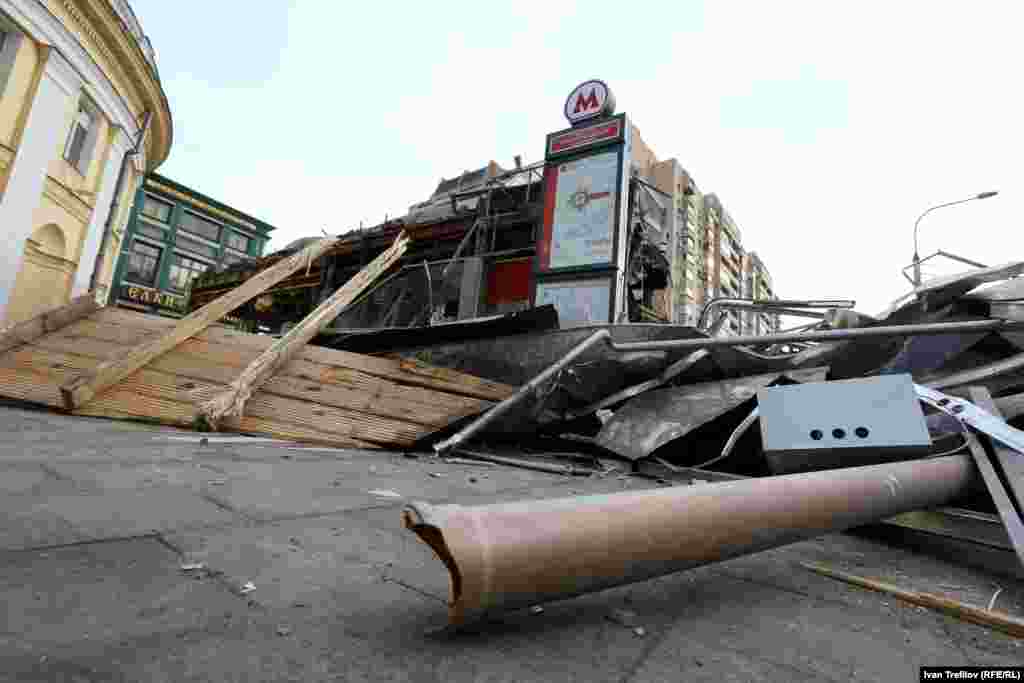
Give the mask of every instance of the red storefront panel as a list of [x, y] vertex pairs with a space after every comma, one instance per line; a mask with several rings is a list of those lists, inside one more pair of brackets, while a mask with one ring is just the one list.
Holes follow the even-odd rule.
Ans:
[[495, 305], [528, 300], [530, 296], [531, 258], [527, 257], [519, 259], [497, 262], [493, 264], [488, 275], [487, 296], [487, 305]]

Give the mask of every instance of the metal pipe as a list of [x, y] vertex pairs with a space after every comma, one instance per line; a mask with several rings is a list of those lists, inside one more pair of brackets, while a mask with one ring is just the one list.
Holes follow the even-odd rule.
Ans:
[[759, 300], [734, 297], [720, 297], [711, 300], [704, 306], [698, 318], [697, 327], [702, 329], [705, 318], [714, 307], [729, 307], [755, 309], [773, 309], [781, 307], [792, 308], [853, 308], [856, 302], [852, 300]]
[[[603, 342], [614, 351], [621, 352], [706, 348], [724, 346], [746, 346], [764, 343], [778, 343], [812, 341], [836, 341], [880, 337], [895, 337], [1024, 329], [1024, 323], [999, 320], [984, 320], [946, 323], [926, 323], [781, 334], [688, 339], [624, 343], [613, 342], [609, 329], [600, 329], [572, 349], [562, 358], [520, 388], [516, 393], [502, 401], [451, 437], [434, 445], [435, 452], [441, 453], [461, 444], [504, 415], [544, 383], [589, 349]], [[1024, 354], [1021, 354], [1021, 364], [1024, 365]]]
[[1024, 368], [1024, 352], [1005, 359], [986, 365], [962, 371], [924, 383], [928, 387], [936, 389], [944, 389], [974, 383], [982, 383], [1004, 374]]
[[977, 470], [968, 455], [954, 456], [818, 472], [641, 491], [475, 506], [437, 505], [415, 502], [403, 509], [403, 523], [431, 548], [449, 570], [451, 583], [450, 622], [457, 626], [497, 611], [535, 605], [647, 579], [764, 550], [877, 521], [906, 512], [948, 504], [964, 495], [978, 482]]

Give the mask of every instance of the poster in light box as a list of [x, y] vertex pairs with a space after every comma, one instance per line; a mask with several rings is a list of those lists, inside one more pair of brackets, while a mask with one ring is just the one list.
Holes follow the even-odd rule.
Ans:
[[538, 283], [536, 287], [536, 306], [553, 304], [558, 314], [560, 327], [609, 323], [611, 281], [607, 278], [601, 278], [564, 282]]
[[616, 150], [559, 164], [552, 225], [549, 269], [557, 269], [571, 267], [610, 264], [613, 257], [613, 236], [619, 167], [619, 155]]

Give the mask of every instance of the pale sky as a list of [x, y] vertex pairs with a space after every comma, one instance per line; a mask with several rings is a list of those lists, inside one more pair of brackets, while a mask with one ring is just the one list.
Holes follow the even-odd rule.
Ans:
[[153, 45], [174, 121], [173, 152], [158, 172], [279, 227], [271, 248], [325, 230], [334, 234], [405, 213], [410, 204], [427, 199], [439, 180], [494, 160], [509, 169], [518, 153], [526, 163], [542, 159], [546, 134], [568, 126], [560, 110], [570, 89], [589, 78], [603, 78], [660, 159], [676, 157], [705, 193], [715, 191], [740, 227], [745, 248], [760, 253], [782, 298], [851, 298], [861, 312], [876, 314], [909, 289], [899, 270], [911, 262], [914, 219], [929, 206], [996, 189], [1000, 196], [934, 212], [921, 222], [921, 256], [940, 249], [991, 265], [1024, 258], [1024, 85], [1024, 2], [870, 2], [681, 2], [351, 3], [332, 0], [131, 0]]

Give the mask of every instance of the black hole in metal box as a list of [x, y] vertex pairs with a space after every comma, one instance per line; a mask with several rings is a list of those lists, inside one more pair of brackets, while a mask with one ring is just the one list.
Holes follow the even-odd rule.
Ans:
[[810, 432], [810, 437], [814, 440], [819, 440], [823, 438], [823, 433], [821, 430], [815, 429]]
[[870, 432], [866, 427], [861, 426], [856, 428], [855, 431], [856, 435], [860, 438], [867, 438]]
[[839, 428], [834, 428], [832, 432], [833, 437], [837, 439], [842, 439], [846, 437], [846, 433], [843, 429]]

